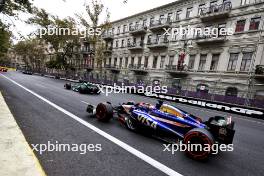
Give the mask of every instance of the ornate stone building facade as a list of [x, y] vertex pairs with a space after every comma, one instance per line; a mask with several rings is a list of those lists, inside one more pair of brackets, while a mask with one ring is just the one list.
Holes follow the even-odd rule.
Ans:
[[[203, 91], [211, 94], [228, 95], [246, 98], [264, 97], [264, 78], [258, 70], [264, 65], [264, 34], [263, 30], [264, 4], [264, 0], [179, 0], [172, 3], [112, 22], [112, 28], [104, 32], [103, 39], [106, 44], [105, 56], [103, 64], [103, 73], [95, 68], [90, 73], [90, 78], [96, 79], [101, 78], [108, 81], [116, 82], [152, 84], [156, 83], [178, 89], [192, 92]], [[233, 28], [234, 35], [201, 36], [199, 33], [194, 35], [164, 35], [165, 31], [164, 28], [168, 29], [179, 28], [180, 26], [194, 28], [205, 28], [205, 27], [222, 29], [223, 28]]]

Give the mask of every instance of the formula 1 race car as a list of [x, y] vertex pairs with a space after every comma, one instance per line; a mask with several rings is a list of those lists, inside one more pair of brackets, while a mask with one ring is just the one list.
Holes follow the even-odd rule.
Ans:
[[22, 73], [28, 75], [33, 75], [33, 72], [29, 70], [23, 70]]
[[0, 72], [7, 72], [9, 70], [7, 68], [1, 67], [0, 68]]
[[209, 146], [209, 150], [202, 150], [196, 151], [186, 150], [185, 152], [191, 159], [202, 160], [207, 159], [211, 152], [210, 147], [214, 144], [232, 144], [233, 139], [235, 132], [234, 127], [234, 123], [231, 118], [219, 117], [221, 116], [212, 117], [207, 121], [203, 122], [200, 118], [190, 114], [174, 106], [159, 101], [155, 106], [147, 103], [138, 103], [130, 102], [124, 103], [118, 106], [114, 107], [108, 102], [99, 104], [95, 107], [91, 105], [88, 105], [87, 112], [94, 115], [99, 121], [107, 122], [113, 117], [115, 117], [129, 130], [151, 134], [151, 136], [156, 137], [170, 143], [177, 143], [180, 139], [185, 144], [199, 144], [204, 147]]
[[88, 83], [82, 82], [84, 83], [79, 83], [71, 85], [73, 84], [69, 83], [66, 83], [64, 86], [64, 88], [68, 90], [72, 90], [76, 92], [78, 92], [82, 94], [100, 94], [100, 90], [98, 86], [90, 83]]

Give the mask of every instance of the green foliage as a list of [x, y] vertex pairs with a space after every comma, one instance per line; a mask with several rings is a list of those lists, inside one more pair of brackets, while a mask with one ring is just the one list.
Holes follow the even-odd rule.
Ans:
[[96, 0], [92, 0], [91, 5], [87, 5], [86, 7], [86, 11], [89, 16], [89, 17], [92, 22], [92, 27], [98, 27], [99, 17], [101, 14], [103, 10], [104, 6], [101, 2], [99, 2]]
[[17, 55], [22, 57], [23, 60], [27, 67], [34, 68], [32, 69], [43, 66], [43, 63], [44, 65], [46, 54], [45, 56], [46, 49], [44, 44], [40, 40], [34, 39], [27, 39], [29, 40], [21, 41], [15, 45], [14, 46], [14, 51]]
[[46, 67], [50, 69], [61, 69], [67, 65], [68, 65], [63, 58], [62, 55], [59, 54], [57, 55], [55, 60], [51, 60], [47, 62], [46, 63]]
[[[71, 69], [67, 62], [67, 58], [74, 57], [72, 56], [77, 54], [73, 52], [79, 48], [80, 48], [80, 38], [81, 36], [70, 33], [65, 35], [49, 35], [47, 34], [40, 36], [40, 31], [38, 31], [36, 35], [38, 39], [46, 44], [51, 44], [54, 50], [53, 54], [54, 54], [56, 59], [48, 62], [46, 65], [49, 68], [63, 69], [68, 70], [66, 69]], [[33, 17], [29, 18], [26, 23], [34, 25], [46, 30], [54, 28], [55, 29], [61, 29], [66, 28], [70, 31], [75, 31], [79, 27], [77, 23], [74, 19], [69, 17], [67, 18], [61, 19], [57, 16], [53, 16], [43, 9], [34, 8], [32, 11]], [[100, 2], [96, 0], [92, 0], [91, 4], [85, 6], [88, 18], [86, 18], [81, 15], [77, 15], [80, 21], [80, 24], [86, 28], [92, 27], [93, 28], [101, 27], [106, 28], [104, 27], [109, 27], [109, 22], [110, 14], [107, 10], [107, 15], [104, 24], [99, 25], [99, 19], [104, 9], [104, 5]], [[101, 63], [103, 58], [103, 49], [104, 45], [99, 36], [93, 35], [86, 39], [92, 43], [95, 50], [95, 57], [98, 63]], [[25, 56], [25, 52], [20, 54]]]
[[32, 14], [35, 16], [30, 18], [26, 21], [26, 23], [31, 24], [36, 24], [42, 27], [47, 28], [48, 28], [49, 25], [52, 24], [51, 15], [44, 9], [42, 9], [34, 8], [32, 12]]
[[8, 29], [0, 20], [0, 62], [7, 62], [6, 54], [8, 50], [11, 45], [11, 39], [10, 41], [11, 34], [8, 30]]
[[63, 34], [58, 35], [55, 33], [54, 35], [50, 35], [47, 33], [44, 35], [40, 36], [39, 30], [37, 36], [39, 40], [41, 40], [47, 44], [51, 44], [55, 52], [52, 54], [55, 54], [56, 58], [54, 61], [50, 61], [45, 65], [49, 68], [68, 70], [67, 58], [72, 57], [74, 53], [74, 48], [79, 48], [80, 46], [79, 40], [81, 36], [77, 34], [79, 34], [79, 31], [76, 35], [71, 32], [76, 31], [77, 27], [77, 25], [74, 19], [69, 17], [67, 18], [61, 19], [57, 16], [54, 16], [50, 14], [43, 9], [36, 9], [36, 7], [33, 11], [33, 17], [29, 18], [27, 21], [28, 24], [32, 24], [44, 29], [48, 30], [49, 29], [55, 29], [60, 30], [67, 29], [67, 31], [70, 31]]
[[[18, 17], [18, 13], [22, 11], [23, 12], [27, 12], [31, 13], [32, 11], [32, 2], [29, 0], [5, 0], [5, 2], [4, 6], [1, 6], [0, 12], [5, 15], [8, 16], [13, 16]], [[11, 45], [11, 39], [12, 33], [8, 30], [9, 26], [5, 25], [0, 19], [0, 62], [10, 62], [7, 58], [7, 52]]]
[[32, 1], [28, 0], [6, 0], [5, 3], [3, 10], [4, 11], [0, 12], [10, 16], [17, 16], [18, 14], [18, 12], [27, 12], [31, 13], [32, 11]]
[[[106, 14], [105, 21], [104, 20], [103, 24], [99, 24], [99, 21], [101, 16], [104, 9], [104, 5], [100, 2], [102, 1], [95, 0], [92, 0], [92, 2], [90, 4], [86, 5], [85, 4], [86, 16], [80, 15], [81, 14], [76, 14], [76, 15], [80, 21], [80, 22], [82, 26], [87, 28], [90, 27], [96, 28], [98, 27], [102, 28], [102, 31], [107, 29], [111, 28], [110, 19], [110, 14], [107, 8], [106, 10]], [[102, 62], [104, 58], [104, 54], [103, 52], [105, 48], [104, 42], [101, 40], [101, 36], [93, 35], [94, 36], [89, 36], [86, 40], [91, 42], [91, 43], [95, 49], [95, 59], [98, 64], [98, 65], [102, 65]], [[85, 17], [88, 16], [88, 18]]]
[[[36, 9], [36, 7], [33, 11], [33, 17], [29, 18], [26, 22], [29, 24], [35, 25], [41, 28], [46, 30], [54, 28], [55, 29], [61, 29], [66, 28], [70, 31], [75, 31], [73, 30], [77, 29], [75, 20], [74, 19], [69, 17], [64, 19], [60, 19], [59, 17], [55, 16], [52, 15], [48, 13], [43, 9]], [[50, 43], [57, 53], [60, 48], [61, 48], [67, 44], [65, 43], [76, 41], [78, 40], [80, 36], [76, 35], [72, 35], [72, 33], [67, 33], [64, 35], [55, 35], [57, 34], [52, 35], [48, 35], [48, 33], [44, 35], [40, 36], [39, 30], [37, 33], [37, 38], [38, 36], [40, 40], [44, 40], [46, 43]]]

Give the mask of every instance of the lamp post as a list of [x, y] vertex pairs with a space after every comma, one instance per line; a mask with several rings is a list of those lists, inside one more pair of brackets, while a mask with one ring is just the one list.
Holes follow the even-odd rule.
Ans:
[[0, 12], [2, 12], [4, 8], [5, 2], [5, 0], [0, 0]]

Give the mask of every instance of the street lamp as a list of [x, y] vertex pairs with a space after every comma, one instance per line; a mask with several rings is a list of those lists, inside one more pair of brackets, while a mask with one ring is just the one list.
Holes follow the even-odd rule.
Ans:
[[4, 8], [5, 2], [5, 0], [0, 0], [0, 12], [2, 12]]

